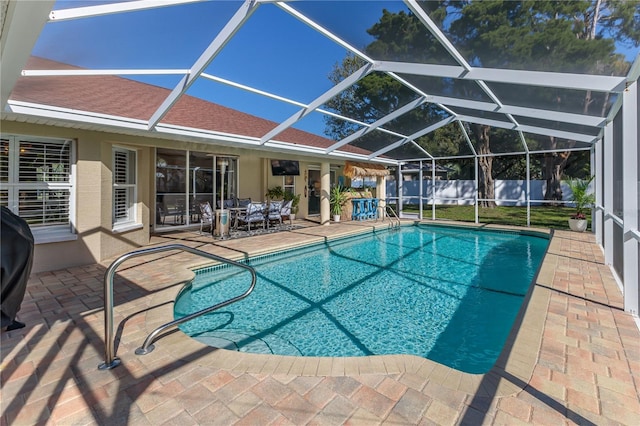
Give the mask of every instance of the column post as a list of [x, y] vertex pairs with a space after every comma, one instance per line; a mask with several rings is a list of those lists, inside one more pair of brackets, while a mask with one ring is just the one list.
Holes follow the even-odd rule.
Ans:
[[330, 193], [331, 189], [330, 182], [330, 163], [326, 162], [322, 162], [320, 172], [321, 187], [320, 206], [320, 223], [323, 225], [330, 225]]

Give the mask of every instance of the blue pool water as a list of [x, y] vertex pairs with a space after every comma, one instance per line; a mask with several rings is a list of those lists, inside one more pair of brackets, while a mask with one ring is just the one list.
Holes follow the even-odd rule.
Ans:
[[[326, 243], [251, 260], [259, 278], [254, 292], [244, 300], [183, 324], [179, 327], [187, 334], [209, 345], [247, 352], [305, 356], [357, 356], [391, 354], [415, 354], [469, 373], [484, 373], [494, 366], [548, 245], [548, 238], [510, 233], [421, 225], [404, 227], [399, 231], [385, 231]], [[174, 310], [178, 318], [243, 293], [250, 285], [250, 274], [233, 267], [223, 266], [198, 271], [195, 280], [178, 295]]]

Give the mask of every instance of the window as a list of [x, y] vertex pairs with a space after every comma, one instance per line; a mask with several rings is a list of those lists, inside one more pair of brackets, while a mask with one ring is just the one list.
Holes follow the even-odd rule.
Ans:
[[37, 242], [44, 242], [68, 239], [72, 234], [73, 183], [72, 174], [72, 141], [70, 140], [11, 135], [1, 135], [0, 140], [0, 205], [8, 207], [11, 211], [27, 221]]
[[283, 189], [286, 194], [287, 192], [295, 195], [295, 180], [294, 176], [283, 176]]
[[128, 225], [136, 224], [136, 151], [115, 147], [113, 149], [113, 223], [115, 228], [119, 228]]

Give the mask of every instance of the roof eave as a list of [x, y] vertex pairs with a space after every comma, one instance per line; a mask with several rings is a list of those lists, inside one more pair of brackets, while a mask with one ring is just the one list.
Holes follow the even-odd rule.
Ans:
[[[259, 138], [161, 123], [151, 133], [148, 129], [147, 121], [118, 116], [97, 113], [26, 102], [9, 100], [6, 110], [2, 114], [2, 120], [23, 122], [27, 123], [62, 127], [114, 133], [133, 136], [150, 137], [161, 139], [214, 144], [234, 148], [247, 148], [254, 149], [258, 148], [266, 152], [276, 152], [301, 155], [319, 158], [332, 158], [344, 160], [366, 161], [367, 154], [359, 154], [342, 151], [335, 151], [328, 155], [325, 152], [325, 148], [308, 146], [277, 140], [271, 140], [261, 146]], [[396, 164], [396, 160], [388, 159], [378, 159], [375, 161], [386, 164]]]

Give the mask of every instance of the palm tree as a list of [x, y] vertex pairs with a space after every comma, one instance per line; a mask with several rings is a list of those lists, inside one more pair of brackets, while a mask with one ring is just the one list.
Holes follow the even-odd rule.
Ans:
[[572, 193], [570, 200], [575, 204], [575, 211], [571, 216], [572, 219], [578, 219], [582, 220], [586, 219], [586, 211], [594, 205], [595, 201], [595, 195], [591, 192], [589, 192], [589, 185], [594, 180], [594, 175], [587, 180], [571, 179], [567, 183]]

